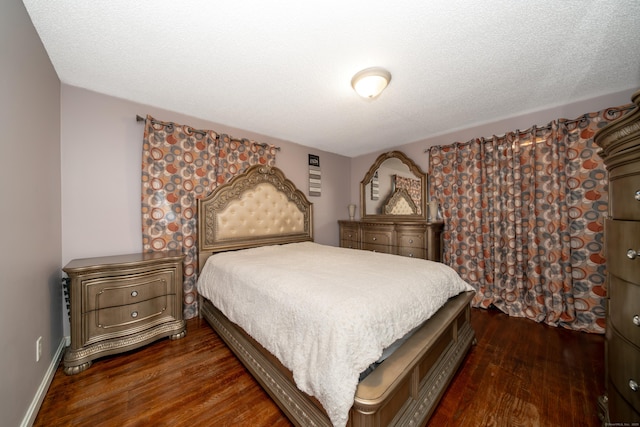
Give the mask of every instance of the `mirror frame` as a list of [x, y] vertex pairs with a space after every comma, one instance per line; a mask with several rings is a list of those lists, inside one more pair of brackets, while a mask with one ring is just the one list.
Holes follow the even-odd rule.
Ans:
[[[362, 220], [415, 220], [427, 220], [427, 203], [426, 199], [427, 193], [427, 176], [425, 172], [409, 158], [403, 153], [399, 151], [390, 151], [380, 155], [373, 164], [360, 183], [360, 216]], [[365, 188], [384, 161], [393, 158], [399, 159], [403, 163], [408, 166], [409, 170], [421, 181], [422, 194], [421, 207], [421, 214], [411, 215], [396, 215], [374, 214], [367, 214], [365, 205], [366, 199]]]

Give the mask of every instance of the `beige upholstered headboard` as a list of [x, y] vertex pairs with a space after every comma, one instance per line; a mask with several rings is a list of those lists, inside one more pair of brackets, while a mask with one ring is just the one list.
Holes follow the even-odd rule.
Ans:
[[405, 188], [397, 188], [396, 190], [385, 203], [383, 207], [383, 213], [386, 215], [415, 215], [417, 212], [416, 206]]
[[198, 228], [199, 266], [201, 270], [209, 256], [217, 252], [274, 244], [281, 244], [313, 240], [312, 205], [301, 191], [277, 168], [258, 165], [250, 168], [242, 174], [235, 177], [229, 182], [218, 187], [204, 199], [198, 200]]

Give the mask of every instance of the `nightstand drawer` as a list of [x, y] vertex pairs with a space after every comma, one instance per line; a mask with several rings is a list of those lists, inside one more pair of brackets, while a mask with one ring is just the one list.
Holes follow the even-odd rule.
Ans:
[[607, 249], [606, 258], [608, 263], [607, 267], [610, 273], [627, 281], [632, 283], [636, 283], [640, 282], [640, 221], [622, 221], [607, 219], [605, 222], [605, 242]]
[[609, 203], [611, 216], [616, 219], [627, 220], [640, 220], [640, 174], [633, 174], [635, 175], [626, 176], [622, 178], [612, 178], [610, 182], [610, 190]]
[[157, 271], [152, 274], [143, 274], [87, 280], [82, 282], [86, 290], [83, 294], [86, 297], [83, 305], [83, 312], [117, 306], [132, 304], [168, 294], [175, 294], [173, 287], [175, 270], [165, 270], [163, 271]]
[[640, 380], [640, 350], [630, 344], [613, 332], [608, 343], [608, 371], [615, 388], [636, 411], [640, 411]]
[[610, 320], [615, 328], [625, 337], [634, 344], [640, 348], [640, 285], [636, 285], [625, 281], [611, 274], [609, 276], [609, 312]]
[[92, 311], [83, 315], [86, 319], [84, 323], [86, 328], [84, 345], [105, 339], [105, 334], [111, 338], [126, 335], [131, 333], [138, 332], [140, 328], [148, 328], [153, 326], [154, 322], [161, 321], [165, 318], [175, 318], [172, 307], [174, 307], [175, 295], [165, 295], [142, 302], [123, 306], [106, 308]]

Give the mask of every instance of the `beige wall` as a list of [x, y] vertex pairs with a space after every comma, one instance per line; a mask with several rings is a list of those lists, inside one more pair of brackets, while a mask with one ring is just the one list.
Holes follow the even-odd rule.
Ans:
[[[3, 344], [0, 353], [0, 425], [16, 426], [26, 419], [32, 403], [56, 352], [62, 342], [61, 264], [60, 109], [60, 82], [20, 0], [7, 0], [0, 7], [0, 128], [3, 132], [0, 141], [0, 215], [2, 251], [0, 258], [0, 320]], [[36, 362], [36, 338], [43, 336], [43, 354], [40, 362]]]
[[[446, 145], [458, 142], [465, 142], [478, 137], [488, 137], [492, 135], [499, 135], [518, 129], [525, 130], [535, 125], [542, 126], [547, 124], [551, 121], [559, 118], [574, 119], [584, 114], [631, 103], [630, 98], [634, 91], [617, 93], [591, 98], [586, 95], [584, 101], [524, 115], [514, 118], [502, 120], [484, 125], [456, 131], [444, 135], [404, 144], [400, 140], [396, 147], [385, 151], [398, 150], [403, 152], [417, 163], [425, 173], [428, 173], [428, 154], [424, 151], [433, 145]], [[360, 208], [359, 196], [360, 192], [360, 182], [374, 161], [383, 151], [380, 151], [357, 157], [351, 158], [351, 184], [350, 193], [352, 202], [358, 204], [358, 213]]]
[[314, 237], [317, 242], [332, 245], [338, 245], [337, 218], [347, 218], [347, 206], [349, 202], [349, 158], [219, 124], [165, 110], [131, 102], [63, 84], [61, 91], [62, 196], [63, 252], [63, 264], [75, 258], [138, 252], [142, 249], [140, 209], [140, 176], [143, 124], [136, 122], [135, 116], [149, 114], [160, 120], [187, 124], [200, 129], [210, 129], [240, 138], [247, 138], [280, 146], [276, 164], [297, 186], [308, 194], [308, 154], [320, 155], [322, 175], [322, 197], [308, 197], [314, 205]]

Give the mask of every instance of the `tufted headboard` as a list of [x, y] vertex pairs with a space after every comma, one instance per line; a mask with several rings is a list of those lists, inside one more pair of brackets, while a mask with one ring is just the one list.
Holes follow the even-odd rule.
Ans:
[[206, 197], [198, 200], [198, 226], [199, 268], [202, 269], [207, 258], [217, 252], [267, 245], [290, 243], [313, 240], [312, 205], [305, 196], [278, 168], [259, 165], [251, 167], [225, 184], [218, 187]]
[[393, 193], [385, 203], [383, 207], [383, 213], [386, 215], [414, 215], [417, 213], [416, 204], [414, 203], [406, 189], [402, 188], [396, 188], [395, 192]]

